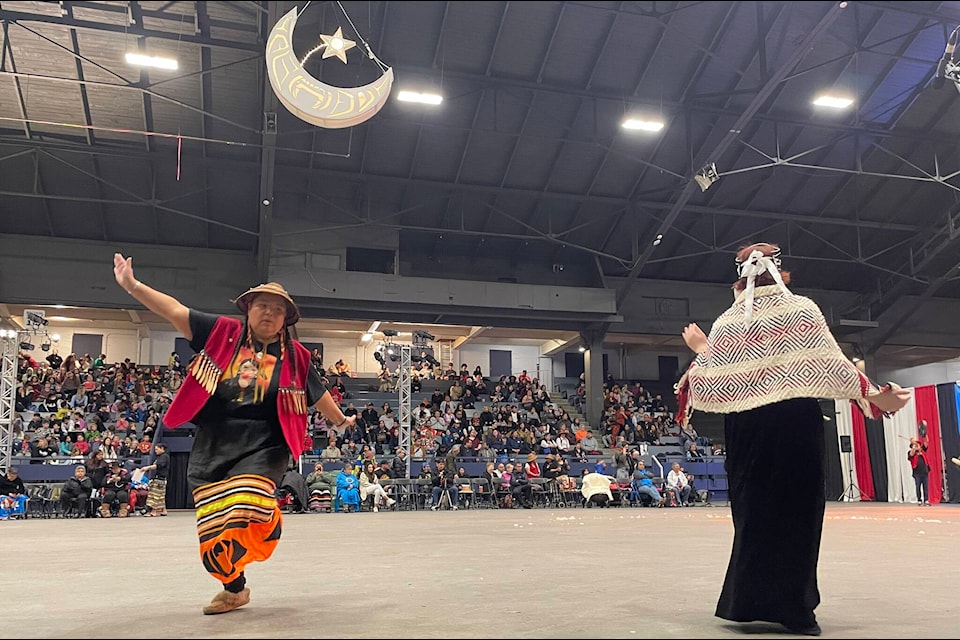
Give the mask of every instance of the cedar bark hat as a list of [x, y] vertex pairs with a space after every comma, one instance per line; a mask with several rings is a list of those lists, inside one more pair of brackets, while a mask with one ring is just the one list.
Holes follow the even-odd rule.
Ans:
[[295, 324], [300, 318], [300, 313], [298, 308], [292, 298], [284, 288], [283, 286], [275, 282], [271, 282], [253, 287], [249, 289], [238, 297], [234, 302], [239, 310], [245, 315], [248, 313], [250, 304], [258, 294], [265, 293], [273, 294], [279, 296], [285, 300], [287, 309], [285, 320], [285, 325], [289, 326]]

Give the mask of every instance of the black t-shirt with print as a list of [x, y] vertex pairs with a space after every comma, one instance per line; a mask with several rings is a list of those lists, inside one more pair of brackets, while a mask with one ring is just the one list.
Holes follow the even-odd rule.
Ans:
[[[251, 473], [265, 476], [279, 482], [289, 463], [290, 451], [282, 432], [277, 409], [277, 398], [280, 376], [281, 343], [277, 341], [267, 345], [265, 350], [252, 349], [246, 345], [241, 345], [225, 369], [215, 392], [193, 420], [198, 427], [192, 448], [188, 472], [191, 489], [208, 483], [221, 481], [238, 474]], [[190, 310], [191, 345], [197, 353], [202, 349], [219, 316]], [[327, 390], [316, 370], [308, 365], [306, 391], [308, 407], [314, 405]]]

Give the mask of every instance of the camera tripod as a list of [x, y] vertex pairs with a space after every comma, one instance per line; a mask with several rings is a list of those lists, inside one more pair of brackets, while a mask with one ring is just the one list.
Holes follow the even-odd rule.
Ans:
[[[848, 469], [849, 483], [844, 490], [838, 499], [838, 502], [851, 501], [858, 501], [863, 497], [860, 489], [853, 479], [853, 468], [849, 460], [850, 457], [848, 453]], [[855, 490], [857, 494], [853, 494]]]

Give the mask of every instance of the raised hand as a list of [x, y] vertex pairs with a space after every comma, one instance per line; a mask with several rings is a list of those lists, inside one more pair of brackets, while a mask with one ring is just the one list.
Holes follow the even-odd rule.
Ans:
[[125, 290], [129, 292], [136, 284], [136, 280], [132, 266], [132, 258], [126, 258], [118, 252], [114, 254], [114, 272], [117, 283]]
[[691, 323], [683, 329], [682, 336], [686, 344], [690, 349], [699, 354], [704, 352], [707, 348], [707, 337], [696, 323]]

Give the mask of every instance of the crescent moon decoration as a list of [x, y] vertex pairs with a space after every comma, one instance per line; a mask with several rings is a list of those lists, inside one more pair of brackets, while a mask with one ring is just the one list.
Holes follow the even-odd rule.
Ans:
[[[380, 66], [383, 73], [375, 82], [352, 88], [339, 87], [320, 82], [307, 73], [293, 51], [293, 32], [299, 17], [295, 6], [277, 22], [271, 30], [266, 46], [267, 73], [272, 87], [279, 100], [291, 113], [308, 123], [325, 128], [335, 129], [355, 126], [373, 117], [384, 105], [390, 93], [394, 77], [392, 68], [388, 67], [378, 60], [365, 42], [368, 56]], [[321, 36], [325, 48], [323, 58], [336, 56], [346, 63], [346, 52], [355, 42], [342, 38], [342, 32], [339, 28], [333, 36]], [[319, 49], [315, 49], [304, 57], [304, 62], [314, 52]]]

